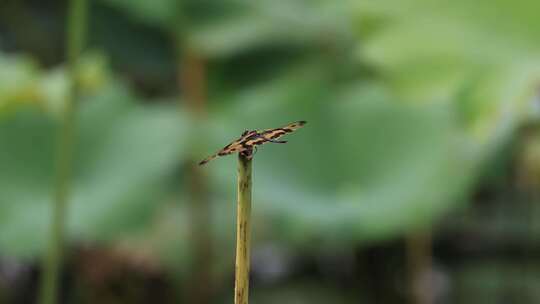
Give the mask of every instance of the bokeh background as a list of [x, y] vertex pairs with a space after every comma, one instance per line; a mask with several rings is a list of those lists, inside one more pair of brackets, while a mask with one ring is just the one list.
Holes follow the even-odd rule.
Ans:
[[[297, 120], [308, 120], [307, 126], [288, 137], [289, 144], [262, 146], [254, 160], [252, 277], [251, 296], [252, 303], [540, 303], [540, 111], [540, 2], [535, 0], [497, 1], [379, 0], [375, 1], [119, 0], [95, 0], [88, 5], [87, 33], [76, 80], [81, 89], [76, 101], [73, 160], [60, 291], [61, 303], [231, 303], [233, 298], [236, 157], [221, 158], [201, 168], [194, 164], [235, 138], [245, 129], [273, 128]], [[58, 135], [69, 86], [65, 52], [67, 1], [3, 0], [0, 4], [0, 303], [36, 303], [51, 223]]]

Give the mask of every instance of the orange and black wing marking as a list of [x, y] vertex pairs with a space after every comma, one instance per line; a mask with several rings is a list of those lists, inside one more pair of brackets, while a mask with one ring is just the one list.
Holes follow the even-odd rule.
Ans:
[[242, 146], [238, 141], [234, 141], [216, 153], [199, 162], [199, 165], [203, 165], [216, 158], [220, 156], [223, 156], [238, 152], [241, 152], [245, 150]]
[[278, 141], [279, 138], [286, 134], [291, 133], [295, 131], [300, 128], [306, 124], [306, 121], [299, 121], [284, 126], [279, 128], [263, 130], [263, 131], [259, 133], [262, 138], [264, 138], [265, 142], [284, 143], [286, 143], [286, 141]]
[[220, 156], [223, 156], [228, 155], [233, 153], [242, 152], [246, 151], [249, 148], [245, 146], [245, 142], [246, 140], [253, 131], [248, 131], [250, 132], [244, 132], [244, 133], [241, 137], [234, 141], [230, 143], [220, 150], [214, 154], [199, 162], [199, 165], [203, 165], [216, 158]]
[[250, 148], [256, 148], [256, 146], [261, 145], [268, 142], [275, 143], [285, 143], [288, 141], [279, 141], [278, 139], [282, 136], [289, 133], [293, 132], [301, 127], [306, 124], [306, 121], [299, 121], [284, 126], [279, 128], [269, 129], [258, 131], [254, 135], [247, 137], [244, 146]]
[[254, 148], [256, 151], [256, 146], [269, 142], [276, 143], [286, 143], [286, 141], [280, 141], [277, 139], [286, 134], [291, 133], [306, 124], [306, 121], [298, 121], [279, 128], [262, 130], [263, 131], [245, 131], [240, 138], [232, 142], [219, 151], [200, 162], [199, 165], [203, 165], [216, 158], [234, 153], [244, 153], [244, 155], [250, 158], [253, 156]]

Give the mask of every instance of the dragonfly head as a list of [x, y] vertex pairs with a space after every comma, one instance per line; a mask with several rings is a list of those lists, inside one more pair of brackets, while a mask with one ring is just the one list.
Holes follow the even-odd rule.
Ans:
[[245, 130], [242, 134], [241, 136], [245, 136], [254, 134], [258, 131], [254, 130]]

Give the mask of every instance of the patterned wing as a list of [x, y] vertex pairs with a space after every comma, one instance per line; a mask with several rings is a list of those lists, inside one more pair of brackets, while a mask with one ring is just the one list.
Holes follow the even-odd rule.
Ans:
[[243, 147], [242, 142], [238, 141], [234, 141], [220, 150], [216, 153], [199, 162], [199, 165], [203, 165], [216, 158], [220, 156], [223, 156], [238, 152], [242, 152], [246, 150], [247, 149]]
[[254, 131], [245, 131], [240, 138], [232, 142], [220, 150], [216, 153], [199, 162], [199, 165], [203, 165], [216, 158], [220, 156], [223, 156], [239, 152], [243, 152], [249, 149], [249, 146], [246, 145], [246, 140], [256, 132]]
[[271, 141], [279, 139], [282, 136], [286, 134], [291, 133], [295, 131], [303, 126], [308, 122], [305, 121], [299, 121], [284, 126], [279, 128], [263, 130], [260, 134], [265, 140], [265, 142], [267, 141]]

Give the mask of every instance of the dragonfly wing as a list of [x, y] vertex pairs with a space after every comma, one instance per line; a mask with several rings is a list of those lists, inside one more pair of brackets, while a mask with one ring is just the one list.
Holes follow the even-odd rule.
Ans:
[[291, 133], [295, 131], [300, 128], [306, 124], [306, 121], [299, 121], [280, 127], [281, 128], [269, 129], [265, 130], [261, 132], [261, 136], [267, 140], [265, 141], [272, 141], [276, 140], [282, 136], [286, 134]]
[[199, 165], [203, 165], [216, 158], [217, 156], [218, 158], [218, 154], [217, 153], [210, 156], [199, 162]]
[[255, 147], [258, 145], [260, 145], [268, 141], [264, 136], [259, 136], [253, 139], [250, 139], [245, 142], [245, 146], [251, 148]]
[[216, 158], [220, 156], [223, 156], [238, 152], [242, 152], [246, 150], [246, 148], [239, 141], [235, 141], [226, 146], [222, 149], [216, 153], [199, 162], [199, 165], [203, 165]]

